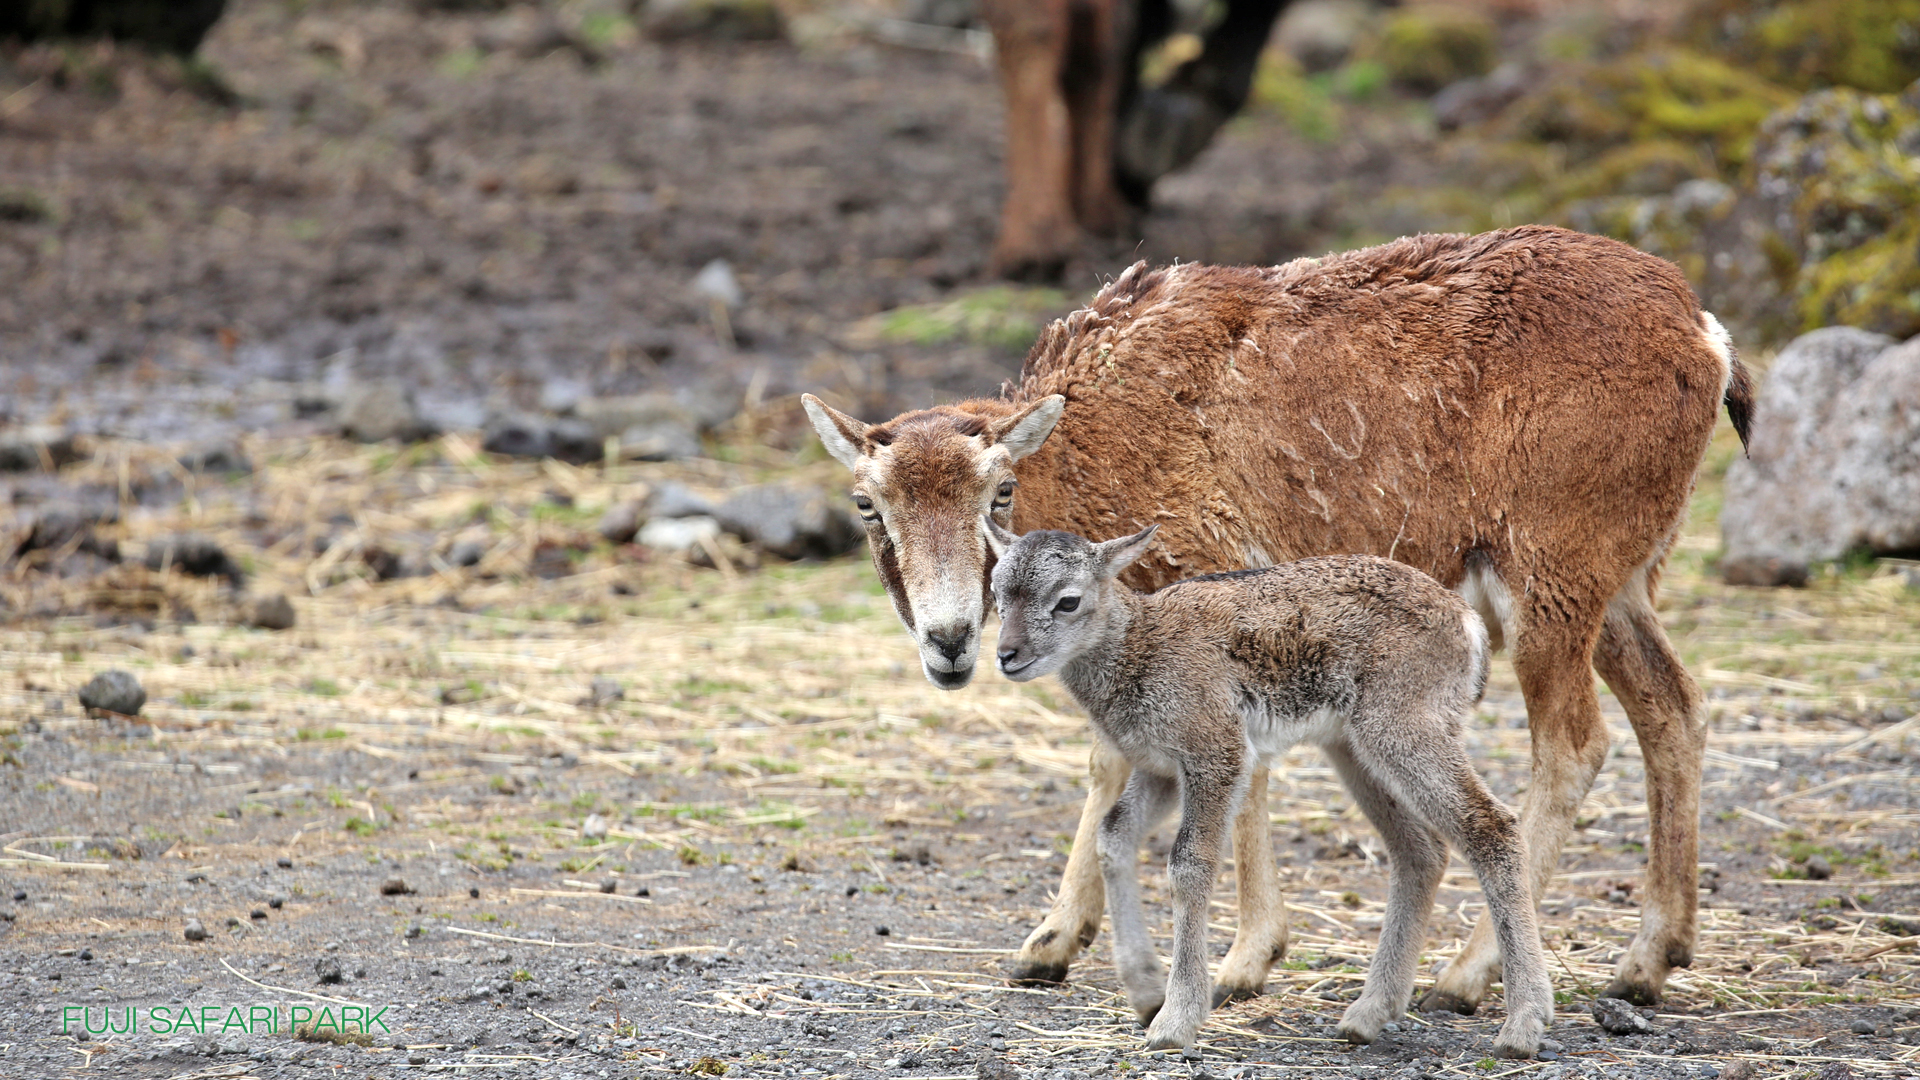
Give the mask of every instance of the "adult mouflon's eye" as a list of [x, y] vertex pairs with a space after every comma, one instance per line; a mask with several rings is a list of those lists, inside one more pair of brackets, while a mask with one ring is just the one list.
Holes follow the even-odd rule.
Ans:
[[1055, 613], [1069, 613], [1077, 610], [1080, 600], [1079, 596], [1063, 596], [1057, 602], [1054, 609]]
[[876, 510], [871, 499], [863, 495], [855, 495], [853, 499], [857, 510], [864, 521], [871, 522], [878, 521], [880, 515]]
[[1002, 482], [997, 491], [992, 503], [995, 508], [1002, 508], [1010, 506], [1016, 481], [1009, 479]]

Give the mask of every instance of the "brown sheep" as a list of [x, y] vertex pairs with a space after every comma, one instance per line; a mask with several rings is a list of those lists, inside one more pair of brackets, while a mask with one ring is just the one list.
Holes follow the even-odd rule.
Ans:
[[[1020, 532], [1049, 528], [1112, 536], [1159, 523], [1154, 548], [1125, 571], [1127, 585], [1149, 591], [1184, 577], [1328, 554], [1376, 554], [1413, 565], [1469, 598], [1499, 645], [1503, 630], [1526, 702], [1533, 743], [1533, 775], [1522, 814], [1534, 895], [1541, 895], [1609, 745], [1592, 677], [1596, 668], [1626, 709], [1643, 753], [1651, 824], [1642, 925], [1605, 993], [1645, 1004], [1657, 1000], [1671, 967], [1690, 964], [1695, 938], [1698, 796], [1707, 725], [1699, 694], [1654, 615], [1654, 591], [1723, 401], [1744, 441], [1752, 389], [1726, 335], [1673, 265], [1615, 241], [1537, 225], [1476, 235], [1428, 235], [1276, 267], [1134, 266], [1041, 336], [1004, 400], [963, 401], [869, 425], [804, 399], [825, 446], [851, 470], [874, 561], [937, 686], [963, 686], [972, 676], [993, 562], [979, 517], [985, 511]], [[1057, 981], [1098, 927], [1103, 893], [1094, 854], [1097, 825], [1127, 782], [1125, 760], [1096, 748], [1091, 791], [1057, 902], [1016, 959], [1015, 978]], [[1242, 922], [1217, 980], [1222, 995], [1256, 994], [1286, 945], [1260, 773], [1234, 827]], [[1484, 919], [1424, 1003], [1471, 1012], [1500, 970], [1491, 928]]]

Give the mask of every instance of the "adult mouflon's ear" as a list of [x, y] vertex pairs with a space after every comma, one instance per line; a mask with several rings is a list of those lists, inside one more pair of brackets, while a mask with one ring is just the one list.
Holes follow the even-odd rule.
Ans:
[[983, 515], [988, 545], [997, 559], [1004, 558], [1007, 552], [1021, 537], [1004, 528], [990, 515]]
[[1103, 542], [1095, 546], [1103, 578], [1113, 578], [1146, 552], [1159, 525], [1153, 524], [1133, 535]]
[[994, 443], [1005, 446], [1014, 460], [1020, 460], [1037, 450], [1050, 434], [1060, 417], [1066, 402], [1065, 397], [1055, 394], [1038, 400], [1013, 415], [990, 423], [987, 429]]
[[811, 394], [803, 394], [801, 400], [811, 422], [827, 451], [837, 460], [851, 470], [868, 451], [869, 445], [864, 433], [867, 425], [857, 419], [833, 409]]

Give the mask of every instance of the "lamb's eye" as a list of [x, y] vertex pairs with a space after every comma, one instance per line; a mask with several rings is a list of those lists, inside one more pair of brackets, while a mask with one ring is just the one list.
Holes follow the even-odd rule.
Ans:
[[1063, 596], [1057, 602], [1054, 609], [1055, 613], [1069, 613], [1077, 610], [1081, 598], [1077, 596]]
[[871, 499], [863, 495], [854, 495], [854, 502], [857, 510], [864, 521], [871, 522], [879, 521], [879, 515]]
[[997, 491], [992, 503], [995, 508], [1004, 508], [1010, 505], [1013, 495], [1015, 480], [1009, 479], [1002, 482]]

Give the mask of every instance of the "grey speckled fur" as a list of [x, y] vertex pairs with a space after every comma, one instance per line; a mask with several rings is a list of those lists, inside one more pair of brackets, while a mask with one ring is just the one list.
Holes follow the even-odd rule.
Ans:
[[[1515, 817], [1487, 792], [1462, 746], [1461, 726], [1484, 689], [1489, 651], [1486, 628], [1465, 600], [1414, 568], [1372, 556], [1334, 556], [1180, 582], [1152, 594], [1136, 594], [1114, 578], [1149, 545], [1154, 529], [1097, 545], [1065, 532], [1039, 531], [1018, 538], [987, 517], [988, 538], [998, 557], [991, 587], [1003, 621], [996, 660], [1003, 673], [1020, 682], [1055, 672], [1092, 717], [1095, 728], [1134, 768], [1125, 792], [1102, 824], [1099, 851], [1121, 980], [1154, 1048], [1190, 1047], [1213, 1002], [1205, 945], [1207, 909], [1224, 842], [1255, 771], [1301, 740], [1319, 745], [1386, 842], [1391, 872], [1387, 915], [1363, 993], [1346, 1011], [1339, 1028], [1352, 1041], [1367, 1043], [1406, 1009], [1435, 891], [1445, 870], [1449, 841], [1465, 854], [1482, 883], [1496, 929], [1507, 990], [1508, 1017], [1494, 1043], [1502, 1056], [1529, 1057], [1538, 1052], [1553, 1006], [1528, 883], [1526, 854]], [[1144, 833], [1179, 801], [1182, 819], [1168, 862], [1176, 915], [1172, 972], [1163, 972], [1146, 932], [1137, 879], [1137, 852]]]

